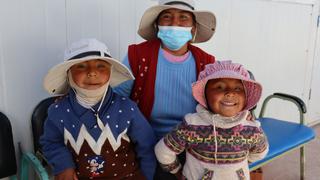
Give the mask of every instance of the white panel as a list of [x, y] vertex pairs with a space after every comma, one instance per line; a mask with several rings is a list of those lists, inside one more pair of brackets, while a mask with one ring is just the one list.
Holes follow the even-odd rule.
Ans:
[[213, 54], [216, 58], [217, 59], [221, 60], [222, 59], [226, 59], [230, 58], [228, 55], [227, 51], [229, 46], [230, 40], [230, 35], [229, 31], [231, 30], [231, 19], [232, 21], [231, 14], [231, 8], [232, 0], [217, 1], [207, 0], [202, 0], [201, 3], [198, 0], [195, 8], [199, 10], [204, 10], [213, 12], [215, 14], [217, 23], [216, 25], [216, 29], [215, 33], [211, 39], [207, 42], [202, 43], [198, 44], [193, 44], [200, 47], [207, 52]]
[[47, 16], [46, 11], [53, 12], [53, 8], [58, 13], [64, 10], [64, 1], [49, 2], [41, 0], [31, 0], [27, 1], [17, 0], [13, 0], [5, 2], [2, 11], [1, 19], [2, 43], [2, 58], [5, 76], [4, 81], [6, 104], [7, 114], [11, 121], [13, 128], [15, 143], [21, 142], [22, 148], [30, 150], [32, 146], [31, 135], [30, 126], [30, 120], [33, 109], [39, 101], [48, 95], [43, 91], [42, 84], [43, 77], [48, 67], [49, 62], [57, 58], [54, 56], [57, 46], [61, 46], [57, 37], [61, 35], [60, 41], [65, 42], [65, 30], [61, 34], [60, 29], [65, 29], [63, 23], [51, 24], [52, 13]]
[[118, 58], [119, 58], [120, 40], [120, 32], [119, 28], [121, 23], [125, 24], [127, 22], [120, 22], [119, 19], [119, 13], [120, 15], [119, 8], [119, 1], [102, 1], [101, 6], [103, 7], [102, 16], [102, 24], [101, 22], [102, 30], [102, 39], [107, 45], [110, 50], [113, 57]]
[[[2, 112], [6, 112], [6, 104], [5, 81], [5, 70], [3, 56], [3, 45], [2, 34], [0, 30], [0, 111]], [[0, 12], [1, 14], [1, 6], [0, 8]], [[0, 15], [0, 21], [2, 16]]]
[[[313, 5], [300, 3], [253, 0], [242, 1], [234, 0], [217, 3], [204, 2], [203, 6], [210, 7], [217, 15], [217, 32], [214, 38], [210, 42], [200, 45], [210, 52], [214, 53], [218, 59], [230, 59], [243, 64], [255, 74], [256, 79], [262, 83], [264, 88], [263, 97], [276, 92], [284, 92], [298, 96], [306, 101], [306, 94], [304, 94], [308, 70], [309, 58], [310, 33], [314, 27], [312, 14], [313, 10]], [[286, 107], [279, 103], [272, 106], [272, 115], [280, 116], [295, 121], [298, 119], [296, 115], [292, 115], [290, 105]], [[223, 6], [222, 10], [213, 8]], [[212, 3], [212, 6], [207, 5]]]
[[143, 14], [147, 9], [158, 4], [158, 1], [156, 0], [135, 0], [136, 6], [135, 5], [136, 10], [135, 15], [135, 42], [138, 43], [144, 41], [144, 39], [139, 36], [137, 32], [139, 27], [140, 21]]
[[6, 105], [5, 86], [5, 71], [3, 55], [3, 48], [4, 48], [3, 44], [2, 35], [2, 31], [3, 31], [1, 27], [3, 26], [2, 21], [2, 20], [5, 16], [4, 11], [5, 13], [4, 8], [6, 8], [6, 6], [5, 5], [1, 5], [0, 8], [0, 111], [4, 113], [6, 112]]
[[137, 22], [135, 21], [136, 15], [136, 6], [138, 5], [136, 1], [120, 0], [119, 1], [119, 6], [121, 7], [119, 10], [119, 33], [120, 31], [119, 45], [120, 49], [119, 50], [119, 55], [122, 60], [123, 58], [127, 52], [128, 45], [133, 43], [135, 42], [136, 26]]
[[47, 50], [46, 54], [47, 56], [43, 64], [43, 66], [42, 71], [43, 69], [42, 75], [44, 76], [51, 67], [63, 61], [64, 50], [66, 46], [67, 42], [66, 13], [65, 0], [55, 0], [53, 1], [49, 0], [47, 1], [46, 10], [46, 44]]
[[265, 0], [267, 1], [282, 2], [286, 3], [290, 3], [303, 4], [312, 5], [316, 3], [316, 0]]
[[319, 106], [320, 98], [320, 61], [319, 57], [315, 59], [315, 61], [313, 75], [310, 98], [311, 97], [309, 105], [309, 109], [308, 109], [310, 113], [309, 112], [308, 120], [309, 122], [313, 122], [320, 121], [320, 110]]
[[[45, 30], [43, 26], [41, 26], [44, 22], [44, 5], [45, 1], [37, 0], [27, 2], [21, 1], [11, 1], [6, 3], [7, 7], [3, 9], [5, 16], [10, 18], [2, 18], [3, 38], [3, 43], [5, 46], [3, 49], [4, 57], [3, 55], [4, 66], [6, 70], [5, 82], [7, 103], [7, 112], [12, 124], [16, 143], [19, 141], [24, 142], [23, 147], [30, 149], [31, 145], [30, 140], [31, 134], [30, 129], [24, 127], [29, 127], [29, 122], [32, 109], [39, 91], [35, 86], [39, 86], [39, 84], [41, 77], [37, 76], [37, 61], [45, 59], [45, 45], [44, 40], [45, 34]], [[15, 12], [11, 10], [15, 8]]]
[[102, 37], [101, 27], [103, 22], [102, 21], [102, 11], [104, 7], [101, 6], [102, 2], [99, 0], [66, 0], [66, 5], [67, 27], [67, 36], [68, 44], [78, 40], [82, 38], [94, 38], [101, 39]]
[[[304, 92], [304, 88], [306, 77], [308, 61], [308, 52], [311, 28], [312, 15], [311, 17], [312, 5], [307, 6], [296, 4], [258, 2], [256, 3], [250, 2], [251, 7], [248, 5], [237, 3], [233, 6], [242, 9], [252, 9], [246, 14], [243, 12], [236, 13], [234, 17], [234, 22], [239, 22], [244, 18], [247, 22], [245, 26], [238, 23], [231, 33], [232, 35], [230, 39], [234, 39], [236, 43], [232, 44], [230, 52], [231, 56], [243, 63], [247, 64], [264, 86], [264, 97], [275, 92], [283, 92], [295, 95], [305, 100]], [[278, 104], [273, 104], [271, 109], [272, 115], [297, 122], [299, 117], [296, 113], [292, 113], [296, 110], [279, 102]]]
[[122, 61], [127, 52], [128, 45], [134, 43], [143, 41], [137, 33], [138, 28], [141, 16], [145, 10], [153, 5], [157, 4], [157, 2], [153, 0], [154, 1], [148, 0], [136, 0], [132, 1], [125, 0], [121, 0], [117, 1], [102, 1], [102, 6], [104, 7], [103, 12], [102, 19], [102, 31], [103, 41], [106, 42], [111, 52], [114, 57]]
[[[7, 68], [8, 61], [11, 61], [7, 58], [8, 50], [8, 46], [12, 46], [13, 42], [11, 41], [8, 42], [7, 34], [7, 29], [9, 29], [10, 21], [14, 21], [18, 19], [13, 17], [9, 19], [10, 15], [11, 12], [14, 13], [13, 11], [10, 12], [10, 7], [15, 7], [16, 9], [14, 10], [19, 11], [18, 5], [18, 1], [10, 1], [10, 3], [8, 2], [1, 4], [0, 9], [0, 84], [1, 87], [0, 92], [0, 96], [1, 104], [0, 111], [4, 113], [8, 117], [11, 122], [12, 127], [14, 132], [13, 133], [13, 137], [15, 142], [20, 141], [15, 133], [15, 127], [14, 127], [18, 122], [14, 123], [14, 121], [18, 121], [13, 119], [13, 116], [15, 112], [10, 111], [7, 100], [11, 100], [11, 98], [8, 91], [12, 90], [8, 87], [8, 81], [12, 79], [13, 80], [15, 79], [13, 78], [8, 78], [10, 79], [6, 78], [11, 76], [7, 73], [15, 70], [11, 69], [13, 70]], [[17, 30], [14, 32], [18, 32], [18, 31], [16, 27], [13, 28], [9, 30]], [[5, 178], [3, 179], [7, 179], [9, 178]]]
[[309, 112], [308, 121], [311, 122], [319, 122], [320, 120], [320, 110], [319, 106], [320, 98], [320, 30], [318, 29], [317, 39], [316, 50], [316, 54], [315, 54], [313, 67], [312, 80], [310, 96], [309, 109], [308, 108]]
[[119, 29], [120, 34], [119, 41], [120, 39], [119, 50], [119, 56], [121, 60], [122, 60], [127, 53], [128, 45], [135, 43], [138, 43], [144, 41], [138, 34], [137, 32], [139, 27], [140, 20], [145, 10], [149, 8], [154, 5], [156, 5], [159, 3], [155, 0], [136, 0], [134, 1], [120, 0], [119, 6], [121, 7], [119, 10], [119, 22], [120, 20]]

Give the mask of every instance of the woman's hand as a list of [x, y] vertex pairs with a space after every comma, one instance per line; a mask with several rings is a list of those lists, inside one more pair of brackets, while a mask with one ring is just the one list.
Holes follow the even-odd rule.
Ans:
[[78, 180], [77, 176], [76, 175], [75, 170], [72, 168], [68, 168], [70, 169], [67, 169], [57, 175], [56, 175], [54, 179], [57, 180]]

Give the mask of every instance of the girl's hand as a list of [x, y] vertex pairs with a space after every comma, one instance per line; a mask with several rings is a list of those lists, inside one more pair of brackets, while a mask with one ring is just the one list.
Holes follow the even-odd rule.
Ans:
[[255, 121], [255, 119], [251, 112], [249, 113], [248, 114], [246, 118], [246, 120], [251, 121]]
[[57, 175], [56, 175], [54, 179], [57, 180], [78, 180], [77, 176], [76, 175], [75, 170], [72, 168], [68, 168], [70, 169], [67, 169]]

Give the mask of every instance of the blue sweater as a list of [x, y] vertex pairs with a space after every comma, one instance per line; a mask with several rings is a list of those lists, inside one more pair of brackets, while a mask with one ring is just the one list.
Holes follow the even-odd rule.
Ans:
[[[74, 92], [70, 91], [68, 95], [56, 103], [51, 105], [48, 110], [48, 117], [44, 126], [44, 133], [40, 140], [44, 153], [50, 164], [53, 166], [54, 174], [57, 174], [68, 168], [76, 168], [76, 171], [81, 168], [83, 162], [79, 160], [84, 153], [85, 157], [84, 162], [97, 162], [100, 158], [100, 166], [116, 168], [111, 172], [120, 171], [111, 175], [119, 177], [126, 174], [131, 175], [131, 172], [122, 172], [125, 171], [136, 170], [133, 166], [140, 163], [140, 168], [147, 179], [153, 179], [156, 163], [153, 149], [155, 142], [154, 134], [151, 127], [134, 102], [127, 98], [114, 93], [110, 87], [99, 113], [100, 118], [106, 127], [101, 130], [97, 124], [96, 117], [92, 110], [84, 108], [77, 102]], [[97, 171], [97, 166], [94, 172], [87, 172], [103, 175], [108, 169]], [[109, 159], [104, 159], [103, 154], [107, 156], [114, 153]], [[124, 165], [117, 169], [114, 163]], [[130, 167], [122, 168], [130, 162]], [[94, 159], [89, 159], [90, 152]], [[93, 108], [97, 109], [100, 102]], [[138, 158], [138, 163], [133, 162]], [[88, 169], [89, 165], [84, 167]]]
[[[155, 98], [150, 121], [152, 127], [155, 133], [157, 140], [161, 139], [164, 135], [171, 131], [174, 127], [182, 121], [185, 114], [195, 112], [196, 104], [197, 104], [192, 95], [192, 91], [191, 84], [196, 81], [196, 69], [195, 60], [191, 53], [185, 61], [178, 63], [171, 62], [166, 59], [163, 54], [163, 50], [160, 48], [158, 57], [158, 61], [156, 74], [155, 91]], [[115, 92], [124, 96], [129, 97], [133, 86], [134, 81], [130, 80], [121, 84], [114, 89]], [[123, 63], [129, 68], [130, 68], [128, 56], [126, 56]]]

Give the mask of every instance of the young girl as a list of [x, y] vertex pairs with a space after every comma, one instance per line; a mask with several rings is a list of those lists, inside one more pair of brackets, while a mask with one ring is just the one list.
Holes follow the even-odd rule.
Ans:
[[135, 103], [127, 98], [114, 93], [111, 87], [127, 80], [134, 78], [127, 68], [118, 61], [112, 58], [106, 46], [102, 43], [94, 39], [83, 39], [72, 44], [65, 52], [65, 61], [57, 65], [51, 69], [45, 78], [44, 83], [45, 88], [49, 93], [56, 94], [67, 94], [63, 98], [56, 103], [50, 106], [48, 110], [48, 117], [44, 126], [44, 133], [41, 138], [42, 149], [47, 159], [52, 166], [55, 179], [61, 180], [72, 179], [145, 179], [152, 180], [156, 165], [156, 161], [153, 150], [155, 142], [155, 139], [152, 128], [139, 110]]
[[261, 96], [262, 88], [258, 82], [251, 80], [248, 72], [242, 65], [234, 63], [230, 61], [223, 61], [212, 64], [206, 65], [205, 69], [200, 73], [198, 81], [192, 85], [193, 95], [199, 104], [196, 109], [196, 113], [186, 115], [184, 121], [157, 143], [155, 149], [156, 157], [161, 164], [163, 169], [174, 174], [178, 173], [181, 167], [176, 155], [186, 149], [186, 162], [183, 168], [183, 176], [190, 180], [207, 179], [226, 179], [230, 180], [245, 179], [250, 180], [249, 174], [248, 161], [253, 162], [261, 159], [268, 153], [268, 142], [258, 121], [250, 121], [246, 120], [250, 109], [256, 105]]

